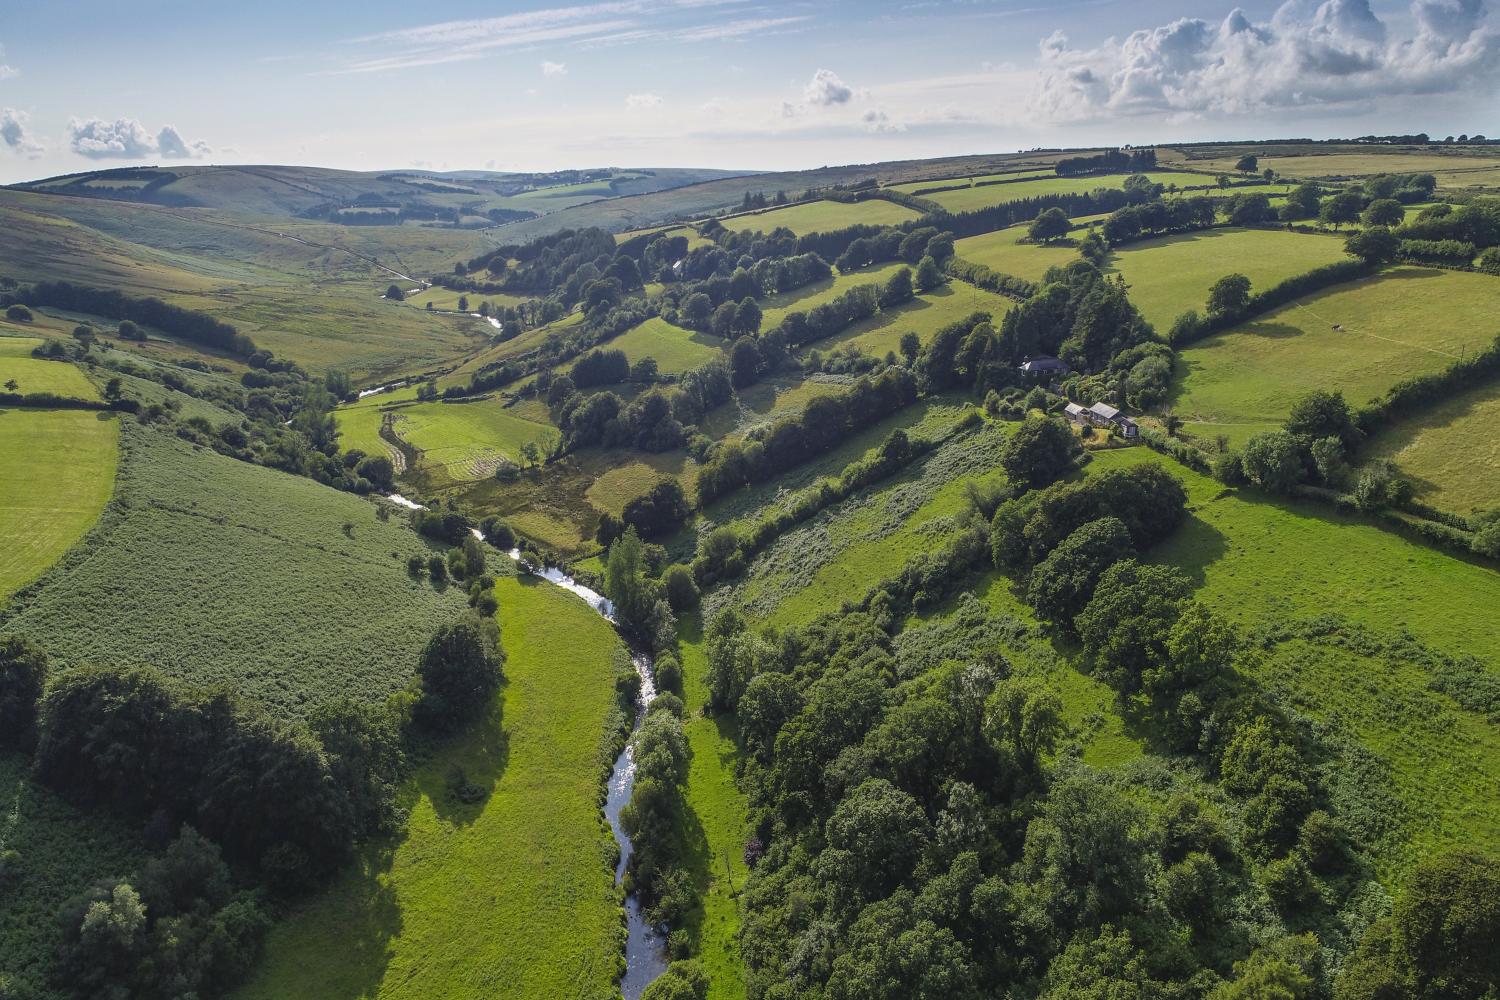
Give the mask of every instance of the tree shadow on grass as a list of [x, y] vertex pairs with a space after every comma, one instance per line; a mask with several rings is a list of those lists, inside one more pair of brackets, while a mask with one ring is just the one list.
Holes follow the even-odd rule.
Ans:
[[[406, 834], [366, 847], [354, 861], [355, 873], [337, 891], [342, 898], [339, 902], [337, 936], [339, 978], [327, 984], [339, 986], [338, 999], [374, 996], [382, 985], [394, 951], [391, 942], [402, 934], [404, 922], [395, 887], [381, 877], [391, 870], [397, 846]], [[333, 956], [314, 956], [312, 961], [322, 961]], [[322, 979], [323, 975], [310, 973], [309, 978]]]
[[503, 685], [488, 714], [474, 722], [462, 733], [445, 742], [435, 745], [415, 776], [415, 786], [419, 795], [430, 800], [439, 819], [453, 826], [466, 826], [474, 822], [483, 811], [493, 790], [508, 766], [509, 747], [508, 734], [504, 727], [505, 689]]
[[1153, 561], [1161, 560], [1178, 569], [1186, 575], [1195, 589], [1203, 587], [1206, 581], [1206, 568], [1224, 557], [1229, 551], [1227, 540], [1221, 532], [1197, 516], [1190, 515], [1167, 541], [1148, 552]]

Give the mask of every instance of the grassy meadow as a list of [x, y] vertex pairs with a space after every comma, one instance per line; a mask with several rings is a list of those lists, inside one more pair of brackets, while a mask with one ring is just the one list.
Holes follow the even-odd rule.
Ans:
[[997, 328], [1002, 317], [1017, 304], [1014, 300], [956, 280], [951, 281], [920, 295], [911, 301], [851, 325], [839, 333], [808, 345], [810, 349], [825, 351], [837, 347], [851, 346], [868, 355], [879, 357], [898, 350], [901, 337], [905, 332], [916, 332], [925, 345], [944, 326], [964, 319], [976, 312], [988, 313]]
[[103, 398], [78, 367], [68, 362], [45, 360], [0, 352], [0, 387], [5, 391], [25, 394], [45, 392], [68, 398], [95, 401]]
[[[0, 409], [0, 607], [17, 591], [48, 569], [91, 528], [110, 498], [114, 486], [120, 421], [117, 415], [83, 410], [10, 409]], [[71, 365], [38, 362], [80, 374]]]
[[1283, 420], [1296, 400], [1315, 388], [1337, 388], [1353, 406], [1362, 405], [1405, 377], [1448, 368], [1462, 356], [1489, 344], [1497, 333], [1494, 316], [1495, 278], [1484, 275], [1401, 266], [1375, 277], [1310, 295], [1225, 333], [1190, 346], [1180, 354], [1171, 405], [1193, 434], [1210, 440], [1222, 432], [1235, 444]]
[[675, 326], [660, 317], [652, 317], [609, 342], [608, 347], [624, 351], [632, 365], [646, 357], [655, 358], [660, 373], [676, 375], [725, 356], [729, 342], [716, 337]]
[[[126, 423], [120, 432], [121, 456], [114, 497], [93, 531], [38, 583], [0, 615], [0, 630], [31, 636], [62, 666], [84, 662], [152, 665], [203, 684], [224, 683], [286, 715], [300, 716], [323, 700], [345, 694], [377, 702], [405, 684], [429, 635], [464, 609], [466, 597], [456, 588], [439, 590], [406, 574], [406, 557], [432, 551], [397, 512], [382, 522], [372, 502], [313, 482], [195, 448], [170, 434]], [[56, 559], [69, 539], [57, 539], [47, 554], [27, 563], [33, 576], [42, 558]], [[94, 514], [80, 512], [70, 536], [83, 533]], [[93, 489], [108, 496], [108, 482], [91, 470]], [[46, 496], [42, 486], [30, 485], [25, 496]], [[55, 466], [50, 475], [57, 480], [66, 470]], [[62, 446], [41, 454], [68, 454]], [[0, 428], [16, 414], [0, 415]]]
[[[1042, 196], [1086, 193], [1097, 189], [1122, 187], [1127, 174], [1101, 176], [1065, 177], [1053, 176], [1015, 182], [968, 187], [922, 195], [924, 199], [933, 201], [951, 213], [960, 213]], [[1216, 179], [1211, 175], [1173, 171], [1153, 171], [1148, 174], [1155, 182], [1181, 189], [1213, 187]]]
[[[520, 465], [522, 445], [532, 441], [545, 453], [548, 444], [559, 436], [555, 427], [512, 415], [498, 397], [479, 397], [465, 402], [424, 402], [395, 408], [392, 428], [399, 437], [420, 453], [418, 465], [421, 470], [432, 475], [436, 486], [491, 477], [504, 459]], [[367, 440], [369, 418], [363, 416], [355, 440]]]
[[920, 214], [902, 205], [881, 199], [872, 199], [860, 202], [814, 201], [721, 219], [724, 227], [737, 231], [762, 231], [768, 233], [783, 226], [798, 235], [844, 229], [854, 225], [895, 225], [918, 218]]
[[[502, 577], [496, 583], [506, 680], [492, 714], [450, 744], [436, 748], [404, 790], [411, 817], [397, 840], [372, 848], [359, 864], [276, 926], [248, 983], [233, 995], [240, 1000], [392, 998], [556, 998], [596, 1000], [619, 995], [614, 984], [621, 962], [623, 923], [611, 865], [613, 845], [599, 807], [603, 778], [599, 751], [615, 708], [612, 656], [622, 645], [610, 625], [569, 592], [533, 578]], [[457, 803], [448, 793], [448, 776], [455, 766], [488, 793], [477, 805]]]
[[1075, 243], [1043, 245], [1019, 242], [1027, 237], [1029, 224], [1024, 224], [956, 241], [956, 255], [963, 260], [989, 267], [998, 272], [1038, 283], [1049, 268], [1066, 265], [1079, 258]]
[[1128, 245], [1112, 254], [1105, 267], [1106, 274], [1123, 274], [1132, 302], [1163, 335], [1178, 315], [1191, 308], [1203, 314], [1209, 290], [1217, 280], [1233, 272], [1250, 277], [1253, 293], [1326, 264], [1348, 259], [1342, 237], [1256, 229], [1221, 228], [1160, 238]]
[[[1259, 169], [1272, 168], [1279, 174], [1294, 178], [1331, 179], [1362, 177], [1388, 173], [1430, 172], [1437, 176], [1440, 186], [1459, 188], [1474, 185], [1492, 186], [1500, 182], [1500, 157], [1486, 150], [1482, 152], [1456, 150], [1452, 153], [1406, 152], [1338, 152], [1312, 155], [1260, 156]], [[1216, 159], [1190, 162], [1194, 168], [1232, 171], [1238, 155]]]
[[1500, 424], [1500, 390], [1492, 384], [1456, 394], [1412, 419], [1401, 422], [1371, 439], [1362, 455], [1392, 459], [1414, 486], [1417, 498], [1431, 505], [1463, 515], [1500, 506], [1500, 438], [1494, 431]]

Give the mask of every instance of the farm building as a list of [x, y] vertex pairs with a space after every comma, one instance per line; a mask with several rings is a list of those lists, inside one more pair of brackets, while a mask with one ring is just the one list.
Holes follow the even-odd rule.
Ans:
[[1065, 364], [1055, 357], [1043, 355], [1039, 355], [1027, 360], [1018, 367], [1026, 375], [1044, 378], [1050, 378], [1065, 375], [1069, 370]]
[[1116, 408], [1101, 402], [1096, 402], [1085, 411], [1088, 421], [1095, 426], [1110, 428], [1118, 431], [1123, 437], [1132, 438], [1138, 435], [1138, 426], [1134, 421], [1124, 415]]

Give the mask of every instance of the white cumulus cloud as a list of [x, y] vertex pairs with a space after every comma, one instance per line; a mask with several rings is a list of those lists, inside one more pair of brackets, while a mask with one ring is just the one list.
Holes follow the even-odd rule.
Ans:
[[642, 110], [656, 107], [662, 104], [662, 99], [659, 94], [649, 93], [631, 94], [626, 97], [625, 102], [627, 108], [634, 110]]
[[158, 155], [170, 159], [200, 158], [212, 152], [206, 142], [185, 140], [173, 126], [167, 125], [154, 135], [137, 120], [128, 118], [113, 120], [73, 118], [69, 125], [69, 145], [73, 152], [92, 159], [122, 158], [139, 159]]
[[211, 150], [207, 144], [201, 141], [190, 142], [184, 139], [172, 125], [165, 125], [159, 133], [157, 140], [158, 149], [163, 157], [173, 159], [201, 158], [210, 154]]
[[823, 106], [841, 105], [849, 102], [853, 96], [853, 90], [832, 71], [820, 68], [816, 71], [811, 80], [804, 89], [804, 99], [808, 104]]
[[567, 67], [564, 63], [547, 60], [541, 63], [541, 69], [544, 76], [552, 77], [566, 75], [567, 73]]
[[29, 129], [29, 115], [25, 112], [10, 108], [0, 109], [0, 140], [6, 147], [20, 155], [35, 157], [43, 151], [43, 146], [32, 138]]
[[1307, 0], [1288, 0], [1267, 22], [1255, 22], [1238, 7], [1217, 24], [1191, 17], [1132, 33], [1122, 41], [1113, 38], [1093, 49], [1075, 49], [1060, 31], [1041, 41], [1041, 74], [1032, 102], [1033, 113], [1052, 120], [1094, 120], [1132, 114], [1238, 115], [1292, 108], [1332, 107], [1376, 98], [1493, 91], [1500, 82], [1500, 32], [1490, 25], [1483, 0], [1417, 0], [1411, 6], [1413, 30], [1398, 38], [1365, 0], [1327, 0], [1314, 6]]

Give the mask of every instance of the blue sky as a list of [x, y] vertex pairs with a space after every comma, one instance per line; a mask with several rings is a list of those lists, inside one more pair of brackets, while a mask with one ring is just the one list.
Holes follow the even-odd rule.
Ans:
[[1313, 0], [1235, 5], [1173, 0], [877, 0], [873, 2], [756, 2], [752, 0], [642, 0], [420, 3], [259, 0], [255, 3], [8, 0], [0, 4], [0, 182], [130, 163], [301, 163], [362, 169], [404, 168], [525, 170], [608, 165], [785, 168], [1052, 146], [1242, 137], [1343, 135], [1397, 131], [1500, 133], [1500, 19], [1480, 0]]

